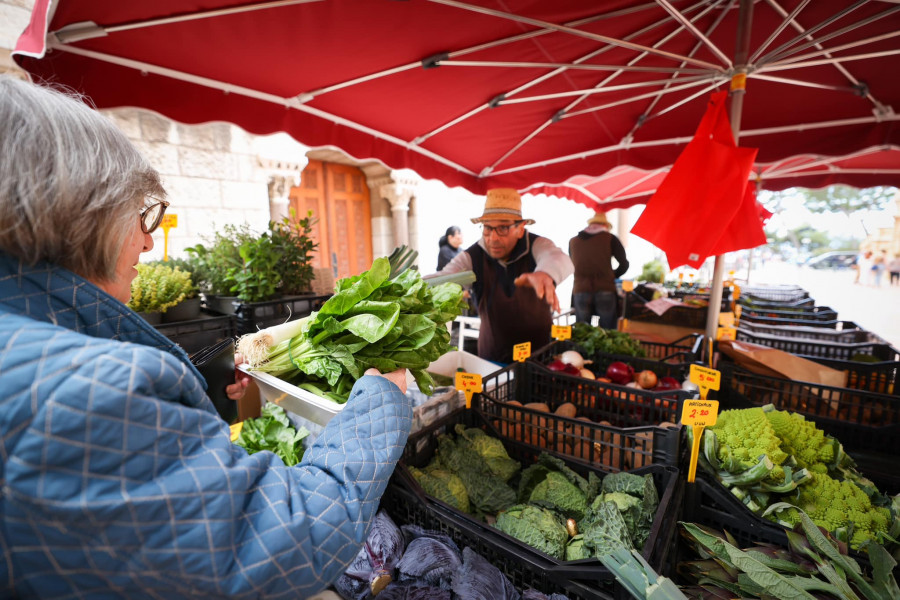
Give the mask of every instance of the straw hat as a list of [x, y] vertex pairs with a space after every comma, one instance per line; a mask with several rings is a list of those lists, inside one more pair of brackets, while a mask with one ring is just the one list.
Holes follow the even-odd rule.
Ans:
[[605, 213], [601, 212], [595, 212], [594, 216], [587, 221], [588, 225], [597, 224], [604, 225], [611, 229], [612, 225], [607, 219]]
[[473, 223], [480, 223], [486, 220], [504, 220], [523, 221], [527, 226], [535, 223], [534, 219], [523, 219], [521, 207], [521, 198], [517, 190], [510, 188], [498, 188], [487, 191], [484, 213], [481, 217], [471, 219]]

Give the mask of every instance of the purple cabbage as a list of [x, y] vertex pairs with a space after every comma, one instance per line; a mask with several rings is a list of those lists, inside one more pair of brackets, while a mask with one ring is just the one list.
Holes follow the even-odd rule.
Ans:
[[521, 597], [519, 593], [502, 572], [470, 548], [466, 547], [463, 551], [463, 564], [452, 577], [452, 590], [458, 598], [468, 600], [520, 600]]
[[361, 600], [367, 596], [372, 584], [377, 578], [387, 576], [391, 577], [405, 549], [405, 541], [402, 532], [384, 511], [380, 510], [375, 517], [365, 543], [346, 572], [333, 584], [339, 595], [346, 600]]

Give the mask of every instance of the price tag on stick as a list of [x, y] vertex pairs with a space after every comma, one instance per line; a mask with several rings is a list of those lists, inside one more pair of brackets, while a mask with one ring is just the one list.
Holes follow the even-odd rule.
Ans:
[[681, 423], [692, 428], [693, 438], [687, 481], [691, 483], [695, 481], [701, 438], [705, 427], [716, 425], [719, 401], [700, 399], [702, 400], [686, 400], [683, 405]]
[[478, 374], [462, 372], [455, 373], [455, 388], [464, 393], [466, 401], [466, 408], [470, 410], [472, 397], [475, 392], [480, 393], [483, 391], [482, 380], [482, 376]]
[[531, 342], [526, 342], [514, 345], [513, 350], [513, 360], [517, 362], [523, 362], [531, 356]]
[[572, 335], [572, 326], [567, 326], [553, 325], [551, 328], [551, 337], [556, 340], [561, 341], [571, 339]]
[[710, 389], [716, 390], [720, 389], [721, 373], [717, 370], [693, 364], [690, 367], [690, 381], [698, 385], [700, 392], [700, 400], [688, 400], [684, 402], [681, 420], [682, 424], [692, 427], [693, 439], [687, 482], [694, 482], [695, 478], [701, 438], [705, 427], [715, 425], [717, 418], [719, 401], [705, 399]]
[[163, 215], [161, 226], [164, 232], [164, 253], [163, 260], [168, 261], [168, 246], [169, 230], [172, 228], [177, 228], [177, 214], [170, 214]]

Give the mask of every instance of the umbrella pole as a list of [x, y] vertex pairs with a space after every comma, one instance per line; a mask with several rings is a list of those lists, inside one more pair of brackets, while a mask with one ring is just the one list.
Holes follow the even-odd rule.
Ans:
[[[743, 100], [744, 96], [747, 67], [750, 45], [750, 32], [752, 17], [753, 0], [740, 0], [739, 15], [739, 23], [736, 42], [735, 61], [735, 70], [731, 82], [731, 100], [729, 116], [735, 143], [738, 143]], [[718, 254], [715, 258], [706, 326], [706, 336], [711, 339], [716, 339], [719, 315], [722, 301], [725, 266], [724, 256]]]

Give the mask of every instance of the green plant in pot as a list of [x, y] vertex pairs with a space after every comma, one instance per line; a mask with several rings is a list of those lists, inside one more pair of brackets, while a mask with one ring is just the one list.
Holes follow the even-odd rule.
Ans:
[[281, 222], [269, 222], [269, 233], [275, 246], [282, 256], [278, 267], [281, 272], [281, 293], [285, 295], [296, 295], [309, 293], [314, 274], [312, 263], [312, 255], [318, 245], [311, 237], [312, 229], [318, 219], [313, 218], [311, 210], [303, 219], [296, 219], [296, 212], [291, 210], [290, 218], [286, 217]]
[[132, 282], [131, 289], [132, 296], [128, 306], [146, 318], [151, 323], [159, 323], [162, 319], [162, 314], [186, 300], [197, 296], [197, 289], [191, 278], [191, 273], [161, 264], [139, 264], [135, 266], [138, 274]]
[[[204, 244], [200, 244], [186, 249], [202, 289], [208, 295], [208, 303], [214, 303], [220, 312], [229, 312], [228, 307], [233, 301], [229, 296], [246, 303], [260, 302], [275, 299], [281, 296], [307, 293], [314, 274], [311, 261], [316, 244], [310, 236], [315, 221], [310, 211], [305, 218], [297, 220], [293, 211], [291, 216], [277, 222], [271, 221], [266, 232], [259, 235], [252, 232], [246, 224], [240, 226], [226, 225]], [[221, 296], [213, 302], [209, 296]]]

